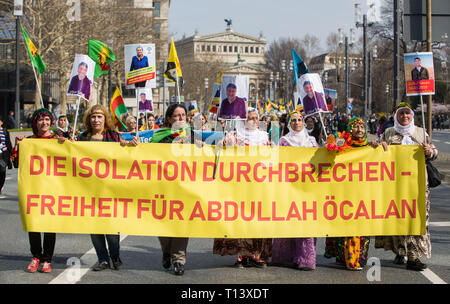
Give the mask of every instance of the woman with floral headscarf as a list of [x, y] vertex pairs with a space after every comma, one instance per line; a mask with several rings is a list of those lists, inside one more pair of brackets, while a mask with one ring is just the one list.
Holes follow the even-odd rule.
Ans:
[[[29, 237], [30, 250], [33, 257], [27, 268], [27, 271], [32, 273], [38, 270], [41, 272], [48, 273], [52, 271], [51, 265], [50, 264], [53, 256], [56, 238], [56, 233], [49, 233], [45, 232], [43, 238], [43, 245], [40, 232], [28, 232]], [[32, 127], [33, 135], [28, 137], [34, 139], [57, 139], [59, 136], [49, 129], [55, 122], [53, 114], [49, 110], [42, 108], [34, 112], [32, 116]], [[16, 144], [19, 144], [26, 136], [18, 136]]]
[[[430, 194], [427, 177], [426, 179], [426, 231], [425, 235], [404, 236], [384, 236], [376, 237], [375, 244], [375, 248], [383, 248], [386, 250], [392, 250], [396, 255], [394, 262], [396, 264], [404, 264], [407, 257], [406, 268], [412, 270], [421, 271], [428, 267], [418, 259], [423, 256], [431, 258], [431, 246], [430, 235], [428, 227], [430, 207]], [[424, 149], [426, 159], [430, 161], [435, 160], [438, 154], [436, 147], [432, 144], [429, 136], [425, 133], [423, 129], [414, 125], [414, 113], [411, 107], [408, 103], [403, 102], [398, 104], [394, 109], [394, 127], [386, 129], [381, 138], [381, 144], [386, 151], [389, 145], [422, 145]], [[377, 142], [372, 145], [377, 146]]]
[[[336, 257], [337, 262], [345, 265], [348, 270], [361, 270], [366, 265], [369, 247], [370, 237], [364, 236], [356, 236], [352, 237], [348, 237], [326, 238], [325, 258]], [[355, 148], [368, 146], [367, 137], [367, 132], [364, 120], [358, 117], [353, 117], [349, 122], [346, 132], [351, 135], [350, 146]]]
[[[274, 240], [272, 254], [272, 262], [275, 264], [280, 264], [290, 266], [293, 264], [301, 270], [314, 270], [316, 267], [316, 238], [279, 238]], [[292, 112], [288, 119], [288, 126], [289, 132], [279, 140], [279, 146], [306, 147], [319, 147], [314, 137], [308, 135], [304, 121], [304, 118], [302, 114], [298, 112]]]

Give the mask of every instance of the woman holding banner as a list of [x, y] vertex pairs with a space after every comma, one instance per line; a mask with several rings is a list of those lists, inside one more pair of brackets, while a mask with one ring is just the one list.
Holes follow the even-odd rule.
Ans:
[[137, 131], [137, 121], [135, 117], [130, 115], [126, 119], [127, 132], [130, 133], [136, 133]]
[[[327, 258], [336, 257], [336, 262], [343, 264], [349, 270], [362, 270], [365, 265], [366, 265], [367, 261], [369, 247], [370, 237], [364, 236], [356, 236], [352, 237], [326, 238], [326, 247], [324, 256]], [[367, 138], [367, 132], [364, 121], [358, 117], [353, 117], [349, 122], [346, 132], [351, 134], [351, 145], [353, 148], [364, 147], [368, 145]]]
[[[180, 104], [173, 104], [168, 107], [166, 112], [164, 121], [165, 127], [155, 132], [151, 139], [150, 143], [184, 143], [193, 144], [195, 141], [194, 133], [187, 122], [187, 111], [184, 105]], [[173, 264], [175, 275], [184, 275], [184, 266], [186, 262], [186, 253], [189, 239], [180, 237], [159, 237], [160, 244], [163, 252], [162, 264], [165, 269], [169, 269]]]
[[[267, 266], [267, 262], [272, 253], [272, 239], [268, 238], [266, 239], [215, 239], [213, 246], [213, 254], [218, 254], [222, 256], [229, 255], [237, 255], [237, 260], [234, 265], [237, 268], [243, 268], [246, 266], [253, 266], [263, 268]], [[231, 133], [224, 138], [224, 144], [246, 146], [265, 146], [270, 145], [269, 138], [267, 132], [258, 130], [259, 123], [259, 119], [257, 110], [253, 108], [249, 108], [244, 129], [237, 128], [236, 133]]]
[[[278, 264], [290, 266], [293, 264], [301, 270], [314, 270], [316, 267], [316, 238], [287, 238], [283, 239], [275, 239], [273, 244], [272, 261], [274, 264]], [[289, 132], [279, 140], [279, 146], [308, 147], [319, 147], [314, 137], [308, 135], [304, 122], [304, 116], [299, 112], [293, 112], [289, 115], [288, 122], [288, 128]]]
[[[28, 232], [29, 238], [30, 250], [33, 257], [27, 268], [27, 271], [33, 273], [37, 271], [45, 273], [48, 273], [52, 271], [51, 264], [55, 246], [56, 238], [56, 233], [49, 233], [45, 232], [43, 238], [43, 245], [42, 243], [41, 232]], [[33, 135], [28, 137], [34, 139], [57, 139], [58, 137], [50, 128], [55, 122], [53, 114], [49, 110], [42, 108], [34, 112], [32, 116], [32, 127]], [[16, 139], [16, 145], [19, 145], [20, 141], [26, 137], [24, 136], [18, 136]]]
[[[105, 142], [119, 142], [123, 146], [129, 144], [136, 146], [138, 145], [138, 141], [135, 136], [132, 141], [126, 141], [122, 139], [120, 134], [114, 130], [114, 124], [106, 108], [101, 105], [95, 105], [85, 112], [83, 120], [86, 131], [79, 134], [78, 141]], [[122, 263], [119, 255], [120, 245], [120, 235], [116, 234], [112, 235], [95, 234], [91, 234], [91, 239], [97, 254], [98, 262], [93, 268], [94, 271], [100, 271], [111, 268], [109, 260], [111, 259], [113, 268], [118, 271]], [[107, 249], [106, 243], [108, 243], [108, 247]]]
[[[418, 259], [423, 256], [431, 258], [431, 245], [429, 229], [428, 225], [429, 221], [430, 203], [430, 194], [428, 182], [428, 178], [425, 178], [426, 182], [426, 231], [425, 235], [402, 236], [384, 236], [376, 237], [375, 244], [375, 248], [383, 248], [386, 250], [392, 250], [396, 255], [394, 262], [396, 264], [404, 264], [407, 257], [406, 268], [411, 270], [422, 271], [428, 267]], [[431, 161], [436, 159], [438, 155], [438, 151], [435, 146], [431, 143], [430, 137], [425, 133], [423, 128], [414, 126], [414, 112], [408, 103], [402, 102], [397, 105], [394, 109], [394, 127], [388, 128], [382, 135], [381, 140], [381, 144], [386, 151], [389, 145], [422, 145], [424, 149], [426, 161]], [[372, 145], [377, 146], [377, 142]]]

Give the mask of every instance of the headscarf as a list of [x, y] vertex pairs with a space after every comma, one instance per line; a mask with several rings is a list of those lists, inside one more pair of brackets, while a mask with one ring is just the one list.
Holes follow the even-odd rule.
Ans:
[[[414, 112], [409, 104], [405, 102], [402, 102], [397, 105], [394, 109], [395, 109], [394, 120], [394, 128], [396, 132], [402, 135], [403, 135], [402, 144], [403, 145], [411, 145], [415, 144], [411, 137], [415, 130], [414, 119]], [[405, 108], [409, 110], [411, 114], [411, 119], [410, 123], [406, 126], [401, 125], [398, 121], [397, 117], [398, 111]]]
[[[245, 145], [254, 146], [259, 146], [268, 145], [269, 141], [269, 138], [267, 132], [262, 131], [257, 128], [253, 130], [248, 129], [244, 124], [244, 126], [240, 125], [242, 126], [236, 128], [236, 133], [238, 142]], [[257, 113], [258, 120], [259, 122], [259, 115], [257, 110], [253, 108], [249, 108], [247, 112], [247, 117], [249, 117], [249, 114], [253, 112]]]
[[39, 134], [38, 133], [37, 123], [40, 118], [47, 116], [51, 118], [51, 125], [53, 125], [55, 121], [53, 114], [48, 110], [44, 108], [42, 108], [35, 111], [34, 112], [32, 116], [32, 126], [33, 134], [35, 135]]
[[285, 140], [290, 146], [305, 147], [314, 147], [307, 130], [304, 122], [303, 124], [303, 126], [301, 131], [294, 131], [290, 125], [290, 121], [294, 116], [298, 116], [304, 121], [304, 119], [303, 115], [299, 112], [293, 111], [289, 116], [287, 124], [288, 124], [289, 133], [288, 133], [279, 140]]
[[358, 124], [362, 124], [364, 127], [364, 133], [363, 138], [362, 138], [355, 140], [352, 136], [352, 146], [356, 146], [360, 147], [361, 146], [365, 146], [368, 144], [367, 139], [367, 130], [365, 125], [365, 121], [362, 118], [358, 117], [353, 117], [349, 122], [346, 131], [351, 134], [352, 134], [354, 126]]
[[67, 128], [63, 129], [61, 127], [60, 128], [58, 124], [57, 129], [63, 132], [68, 132], [69, 128], [70, 127], [69, 122], [66, 115], [64, 114], [60, 114], [59, 116], [58, 114], [57, 120], [59, 123], [59, 120], [61, 117], [65, 117], [66, 119], [66, 127]]

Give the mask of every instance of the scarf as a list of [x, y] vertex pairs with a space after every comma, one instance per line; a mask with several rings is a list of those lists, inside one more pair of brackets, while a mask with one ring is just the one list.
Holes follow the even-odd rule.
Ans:
[[60, 121], [58, 120], [62, 117], [66, 117], [66, 123], [67, 121], [65, 129], [60, 128], [62, 127], [57, 126], [57, 130], [64, 132], [64, 133], [69, 131], [69, 126], [70, 126], [66, 116], [64, 115], [59, 115], [57, 119], [58, 123]]
[[306, 127], [307, 126], [303, 126], [302, 130], [297, 132], [298, 131], [294, 131], [290, 125], [290, 119], [295, 115], [299, 116], [304, 122], [303, 116], [299, 114], [295, 114], [290, 116], [290, 118], [288, 122], [288, 126], [289, 132], [279, 140], [284, 140], [290, 145], [288, 146], [307, 147], [314, 147], [314, 146], [310, 138], [309, 133]]
[[[399, 107], [396, 111], [394, 115], [394, 127], [395, 131], [403, 136], [402, 143], [400, 144], [405, 145], [414, 145], [415, 143], [412, 139], [411, 137], [413, 134], [415, 130], [414, 119], [414, 112], [409, 107], [405, 106], [401, 107]], [[409, 109], [410, 112], [412, 117], [411, 118], [411, 122], [406, 126], [401, 125], [398, 121], [397, 116], [398, 111], [405, 108]]]
[[150, 141], [150, 143], [158, 143], [162, 141], [164, 139], [169, 136], [172, 136], [173, 138], [180, 137], [186, 137], [190, 135], [191, 130], [190, 125], [186, 123], [183, 128], [179, 129], [173, 129], [170, 127], [162, 128], [155, 132], [152, 137]]
[[366, 146], [368, 145], [367, 138], [367, 130], [365, 125], [365, 121], [362, 118], [358, 117], [353, 117], [349, 122], [348, 126], [347, 127], [347, 132], [351, 134], [353, 133], [353, 127], [358, 124], [362, 124], [364, 127], [364, 134], [362, 138], [355, 139], [352, 135], [351, 145], [355, 147], [359, 147]]
[[246, 128], [242, 129], [237, 129], [236, 132], [238, 142], [241, 144], [249, 146], [263, 146], [268, 145], [269, 141], [268, 135], [267, 132], [261, 131], [257, 129], [253, 130], [247, 129], [249, 128]]
[[32, 116], [32, 126], [33, 134], [35, 134], [35, 136], [38, 132], [37, 125], [38, 120], [43, 117], [47, 116], [50, 117], [51, 121], [51, 127], [54, 123], [54, 117], [52, 113], [48, 110], [44, 108], [42, 108], [35, 111]]

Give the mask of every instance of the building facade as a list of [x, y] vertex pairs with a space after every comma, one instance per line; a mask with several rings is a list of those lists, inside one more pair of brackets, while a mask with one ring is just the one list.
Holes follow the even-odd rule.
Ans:
[[184, 62], [194, 62], [203, 63], [214, 62], [219, 64], [224, 67], [222, 71], [224, 76], [229, 75], [249, 75], [249, 103], [255, 105], [257, 100], [266, 98], [268, 84], [269, 72], [266, 68], [266, 63], [265, 52], [267, 43], [261, 32], [260, 37], [255, 37], [234, 31], [229, 24], [225, 31], [213, 34], [201, 35], [196, 31], [194, 35], [189, 37], [185, 37], [175, 42], [178, 55], [182, 66]]

